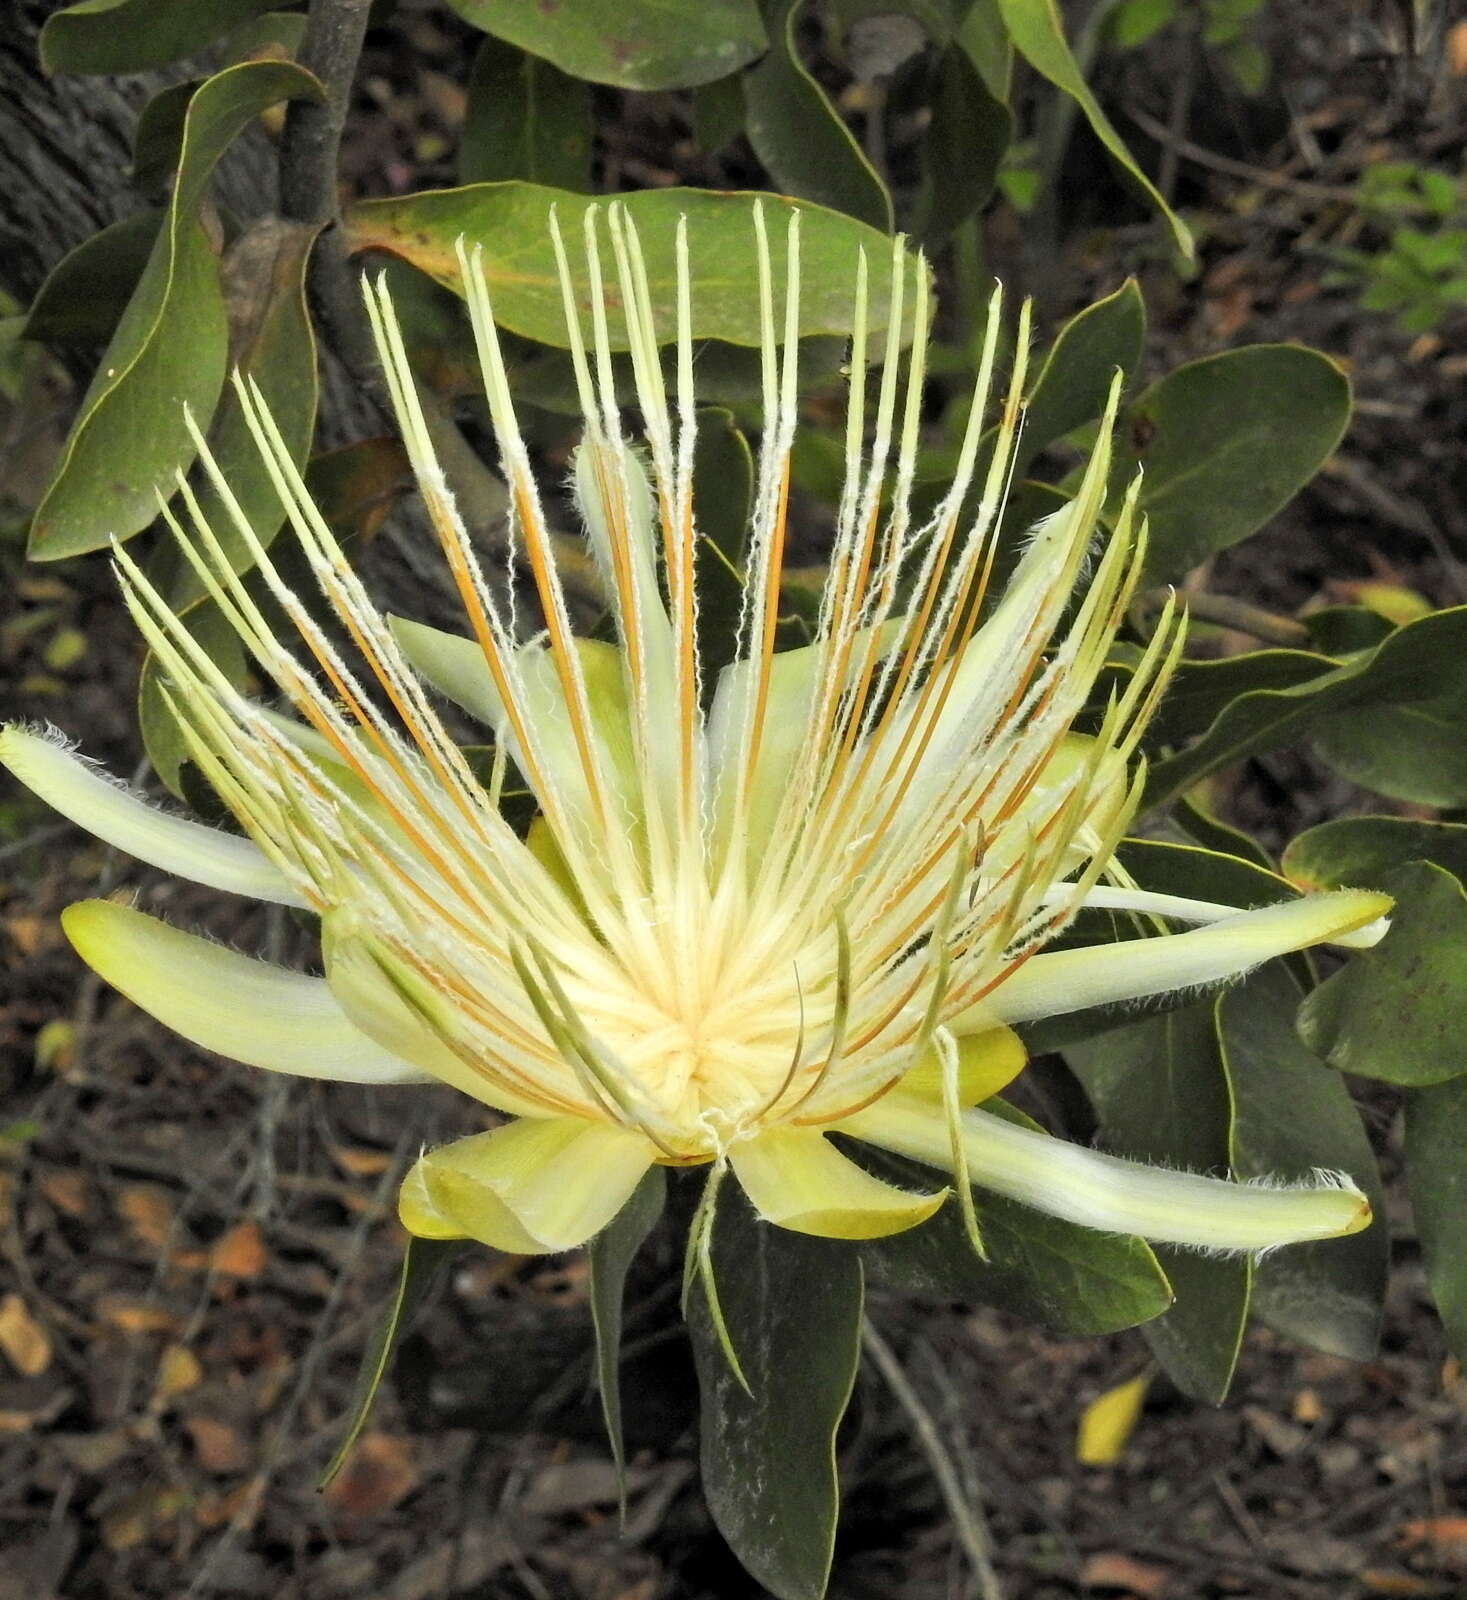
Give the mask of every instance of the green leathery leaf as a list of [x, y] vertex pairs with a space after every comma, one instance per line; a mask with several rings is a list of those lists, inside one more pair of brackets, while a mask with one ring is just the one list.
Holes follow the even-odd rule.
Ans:
[[1335, 819], [1318, 825], [1295, 837], [1283, 850], [1282, 871], [1293, 882], [1305, 889], [1378, 886], [1393, 869], [1413, 860], [1428, 861], [1460, 878], [1467, 877], [1467, 825], [1389, 816], [1356, 816]]
[[[630, 192], [616, 199], [640, 230], [659, 343], [676, 338], [675, 234], [678, 217], [687, 217], [692, 289], [692, 337], [758, 347], [761, 336], [753, 210], [762, 203], [768, 229], [775, 284], [783, 283], [787, 220], [792, 209], [801, 212], [801, 337], [850, 334], [858, 253], [865, 249], [869, 267], [869, 314], [873, 335], [884, 327], [890, 304], [891, 241], [862, 222], [808, 202], [764, 194], [679, 188]], [[585, 210], [606, 201], [538, 185], [513, 181], [426, 192], [401, 198], [361, 202], [346, 213], [346, 227], [355, 251], [379, 249], [398, 255], [456, 293], [461, 293], [454, 241], [483, 244], [485, 269], [497, 321], [512, 332], [562, 349], [568, 345], [560, 286], [547, 223], [553, 207], [565, 238], [585, 329], [591, 329], [581, 240]], [[909, 251], [903, 258], [906, 289], [903, 333], [909, 337], [917, 258]], [[613, 349], [626, 349], [625, 330], [613, 314], [609, 330]]]
[[569, 76], [553, 64], [490, 35], [479, 46], [470, 78], [457, 168], [460, 184], [519, 179], [577, 191], [589, 190], [592, 135], [590, 91], [585, 81]]
[[[1281, 648], [1250, 651], [1234, 656], [1179, 661], [1145, 736], [1150, 748], [1179, 744], [1206, 732], [1222, 713], [1244, 694], [1290, 689], [1313, 682], [1339, 667], [1340, 660], [1307, 651]], [[1128, 672], [1140, 653], [1132, 645], [1115, 646], [1111, 665], [1124, 665]]]
[[[224, 259], [224, 278], [231, 325], [231, 366], [258, 385], [297, 467], [305, 464], [313, 435], [318, 394], [315, 338], [305, 296], [306, 267], [317, 229], [275, 218], [262, 220], [236, 241]], [[231, 387], [226, 390], [209, 432], [210, 445], [223, 474], [261, 543], [271, 545], [284, 519], [285, 511]], [[141, 720], [150, 761], [167, 788], [176, 789], [186, 751], [176, 725], [159, 695], [159, 668], [151, 652], [144, 664], [139, 691]], [[178, 615], [215, 608], [199, 580], [168, 537], [149, 561], [149, 572]], [[202, 511], [236, 573], [247, 571], [254, 560], [213, 486], [200, 476], [197, 490]], [[221, 629], [211, 622], [202, 624], [209, 638], [220, 638]], [[175, 506], [186, 528], [188, 517]]]
[[1205, 559], [1254, 532], [1314, 475], [1337, 447], [1351, 414], [1350, 383], [1340, 368], [1324, 354], [1296, 345], [1253, 345], [1190, 362], [1157, 381], [1126, 409], [1119, 424], [1112, 484], [1122, 489], [1140, 468], [1145, 469], [1140, 501], [1150, 532], [1145, 581], [1156, 583], [1179, 577]]
[[1413, 804], [1444, 808], [1467, 806], [1467, 743], [1461, 736], [1467, 721], [1467, 686], [1451, 680], [1458, 674], [1448, 671], [1446, 690], [1419, 700], [1391, 705], [1388, 715], [1380, 715], [1370, 706], [1359, 706], [1319, 718], [1309, 729], [1314, 751], [1339, 775], [1362, 787]]
[[1303, 1046], [1293, 1026], [1299, 990], [1285, 965], [1271, 961], [1217, 999], [1219, 1035], [1234, 1104], [1233, 1168], [1239, 1179], [1307, 1180], [1318, 1169], [1346, 1172], [1369, 1198], [1376, 1218], [1364, 1231], [1342, 1238], [1292, 1245], [1265, 1255], [1255, 1267], [1254, 1313], [1277, 1332], [1329, 1353], [1363, 1361], [1375, 1354], [1388, 1266], [1389, 1236], [1384, 1211], [1384, 1193], [1372, 1148], [1344, 1083]]
[[1012, 137], [1013, 119], [1007, 105], [993, 96], [963, 46], [953, 41], [940, 53], [933, 67], [929, 100], [931, 120], [922, 146], [923, 182], [918, 205], [920, 220], [912, 229], [931, 247], [941, 243], [967, 218], [984, 206], [993, 192], [1000, 163]]
[[861, 1257], [849, 1245], [792, 1232], [760, 1222], [736, 1185], [728, 1185], [718, 1208], [712, 1238], [713, 1265], [726, 1326], [751, 1392], [746, 1392], [728, 1363], [700, 1289], [690, 1296], [689, 1327], [701, 1395], [700, 1453], [704, 1494], [715, 1523], [745, 1569], [778, 1600], [820, 1600], [827, 1584], [839, 1506], [834, 1437], [851, 1395], [859, 1358], [863, 1295]]
[[358, 1375], [346, 1432], [319, 1480], [317, 1489], [324, 1489], [340, 1472], [366, 1423], [377, 1391], [401, 1338], [443, 1266], [463, 1248], [464, 1240], [439, 1241], [410, 1236], [407, 1241], [401, 1268], [392, 1299], [365, 1352]]
[[67, 254], [53, 268], [37, 292], [25, 320], [21, 338], [49, 343], [102, 344], [112, 337], [145, 270], [163, 219], [160, 210], [141, 211], [99, 231]]
[[1145, 805], [1163, 806], [1204, 777], [1247, 756], [1297, 743], [1309, 736], [1324, 712], [1365, 703], [1384, 708], [1422, 698], [1439, 683], [1444, 663], [1459, 660], [1467, 649], [1467, 606], [1435, 612], [1393, 631], [1377, 646], [1331, 663], [1319, 675], [1277, 688], [1257, 688], [1240, 693], [1220, 711], [1201, 737], [1186, 750], [1151, 763]]
[[193, 461], [194, 450], [184, 422], [185, 404], [201, 422], [212, 416], [225, 374], [228, 332], [224, 294], [214, 253], [197, 215], [213, 165], [236, 136], [258, 112], [289, 97], [319, 98], [323, 91], [314, 76], [287, 62], [253, 62], [226, 69], [203, 84], [190, 101], [181, 160], [168, 212], [140, 282], [106, 350], [31, 527], [30, 555], [38, 560], [72, 556], [133, 535], [155, 519], [158, 491], [171, 492], [173, 474]]
[[1146, 330], [1146, 308], [1135, 278], [1128, 278], [1118, 289], [1087, 307], [1068, 320], [1056, 334], [1029, 395], [1015, 469], [1019, 476], [1046, 445], [1103, 414], [1116, 369], [1131, 375], [1140, 363]]
[[134, 133], [132, 178], [135, 185], [142, 191], [164, 188], [171, 179], [179, 161], [189, 105], [199, 85], [198, 79], [172, 85], [153, 96], [143, 108]]
[[1462, 1135], [1467, 1123], [1467, 1077], [1429, 1087], [1413, 1089], [1406, 1098], [1405, 1146], [1411, 1201], [1429, 1287], [1451, 1347], [1460, 1361], [1467, 1362], [1467, 1142]]
[[873, 228], [890, 233], [894, 221], [890, 194], [824, 91], [800, 58], [795, 33], [804, 0], [777, 0], [771, 11], [771, 46], [764, 58], [744, 75], [745, 130], [757, 156], [785, 191], [862, 220]]
[[736, 72], [765, 51], [767, 39], [756, 0], [449, 0], [454, 10], [472, 25], [547, 60], [570, 76], [625, 89], [656, 90], [692, 87]]
[[51, 14], [42, 29], [39, 43], [42, 66], [47, 73], [104, 74], [137, 72], [164, 65], [197, 51], [250, 18], [271, 9], [277, 0], [85, 0]]
[[[1230, 1175], [1233, 1107], [1217, 1034], [1213, 1002], [1205, 1000], [1161, 1016], [1152, 1017], [1065, 1049], [1065, 1059], [1084, 1087], [1099, 1120], [1103, 1147], [1140, 1160], [1223, 1176]], [[1174, 1306], [1142, 1329], [1155, 1357], [1181, 1390], [1196, 1399], [1217, 1405], [1225, 1398], [1235, 1369], [1248, 1314], [1252, 1277], [1250, 1259], [1211, 1257], [1159, 1246], [1156, 1255], [1176, 1294]]]
[[608, 1440], [616, 1468], [623, 1518], [625, 1513], [625, 1459], [620, 1386], [620, 1360], [625, 1283], [632, 1261], [661, 1216], [666, 1199], [666, 1179], [663, 1167], [651, 1167], [615, 1219], [589, 1242], [590, 1301], [596, 1342], [597, 1379]]
[[964, 49], [995, 99], [1007, 104], [1010, 98], [1013, 60], [1013, 47], [1004, 23], [998, 0], [973, 0], [956, 28], [955, 37]]
[[1099, 141], [1166, 220], [1178, 250], [1190, 261], [1194, 251], [1191, 234], [1150, 180], [1143, 173], [1093, 95], [1065, 39], [1060, 12], [1054, 0], [997, 0], [998, 9], [1012, 45], [1036, 70], [1076, 103]]
[[[1145, 1323], [1165, 1312], [1174, 1296], [1154, 1250], [1139, 1237], [1099, 1233], [975, 1187], [974, 1194], [987, 1261], [975, 1255], [956, 1205], [949, 1204], [916, 1228], [859, 1246], [872, 1283], [930, 1297], [992, 1306], [1025, 1318], [1065, 1337], [1110, 1333]], [[906, 1188], [931, 1187], [931, 1169], [864, 1145], [849, 1145], [846, 1151], [879, 1176]], [[991, 1099], [982, 1108], [1032, 1129], [1039, 1125], [1000, 1099]]]
[[1467, 1073], [1467, 1054], [1462, 1041], [1462, 1017], [1467, 1014], [1467, 898], [1457, 877], [1430, 862], [1416, 861], [1381, 874], [1378, 886], [1396, 898], [1389, 931], [1375, 947], [1358, 953], [1308, 997], [1299, 1012], [1299, 1032], [1305, 1043], [1335, 1070], [1408, 1086], [1425, 1086]]

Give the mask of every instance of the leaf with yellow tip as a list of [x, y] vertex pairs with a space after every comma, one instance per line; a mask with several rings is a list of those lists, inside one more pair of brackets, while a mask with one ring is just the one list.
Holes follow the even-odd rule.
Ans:
[[1119, 1460], [1139, 1419], [1151, 1378], [1150, 1372], [1104, 1391], [1087, 1405], [1081, 1415], [1077, 1430], [1075, 1455], [1080, 1465], [1107, 1466]]

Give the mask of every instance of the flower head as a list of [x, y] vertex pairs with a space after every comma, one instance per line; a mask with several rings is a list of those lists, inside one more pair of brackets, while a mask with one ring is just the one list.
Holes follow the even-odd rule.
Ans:
[[[948, 490], [925, 518], [912, 514], [928, 305], [924, 271], [903, 307], [903, 248], [896, 243], [880, 377], [871, 385], [867, 262], [856, 261], [844, 488], [810, 642], [778, 648], [799, 355], [799, 212], [791, 214], [782, 275], [756, 206], [764, 420], [732, 665], [705, 672], [700, 611], [691, 276], [685, 228], [676, 234], [675, 359], [667, 377], [637, 230], [615, 207], [569, 242], [550, 219], [583, 418], [571, 489], [614, 624], [614, 643], [577, 636], [556, 565], [550, 523], [515, 416], [479, 250], [458, 252], [509, 504], [510, 547], [535, 584], [533, 620], [485, 572], [436, 459], [389, 295], [371, 285], [367, 305], [418, 485], [466, 618], [462, 636], [381, 615], [313, 503], [256, 388], [239, 381], [239, 400], [318, 587], [352, 649], [349, 660], [276, 567], [199, 436], [204, 471], [296, 638], [279, 637], [186, 483], [172, 528], [184, 556], [286, 708], [271, 711], [238, 693], [124, 548], [115, 554], [129, 608], [167, 675], [166, 696], [192, 756], [248, 838], [157, 813], [42, 736], [14, 727], [0, 736], [0, 759], [55, 806], [135, 854], [217, 887], [308, 908], [321, 918], [324, 979], [279, 971], [106, 901], [71, 907], [66, 931], [100, 973], [191, 1040], [275, 1070], [366, 1081], [448, 1082], [511, 1120], [423, 1157], [403, 1187], [402, 1216], [413, 1231], [529, 1251], [577, 1245], [613, 1218], [651, 1163], [731, 1169], [761, 1215], [788, 1228], [858, 1239], [922, 1222], [949, 1192], [909, 1193], [874, 1176], [826, 1137], [840, 1132], [947, 1170], [978, 1242], [969, 1184], [994, 1189], [1085, 1224], [1205, 1247], [1251, 1249], [1363, 1227], [1369, 1205], [1342, 1180], [1271, 1191], [1118, 1161], [975, 1109], [1023, 1065], [1013, 1022], [1222, 980], [1273, 955], [1369, 927], [1389, 904], [1380, 896], [1346, 891], [1249, 912], [1141, 894], [1113, 856], [1141, 793], [1137, 744], [1180, 646], [1181, 624], [1169, 608], [1132, 677], [1089, 736], [1074, 733], [1139, 576], [1146, 542], [1134, 483], [1106, 521], [1116, 390], [1073, 498], [1034, 529], [1000, 592], [992, 576], [1025, 389], [1026, 321], [1007, 383], [997, 380], [997, 295], [966, 432]], [[1124, 945], [1044, 951], [1083, 907], [1151, 911], [1202, 926]], [[492, 728], [496, 763], [486, 782], [449, 736], [439, 695]], [[629, 441], [616, 404], [612, 326], [630, 359], [645, 437]], [[511, 765], [535, 797], [538, 816], [523, 838], [499, 806]]]

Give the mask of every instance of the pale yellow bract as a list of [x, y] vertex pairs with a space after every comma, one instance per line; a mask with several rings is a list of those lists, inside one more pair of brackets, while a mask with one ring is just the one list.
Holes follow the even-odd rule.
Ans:
[[[1321, 941], [1378, 937], [1385, 897], [1346, 890], [1250, 911], [1141, 893], [1113, 858], [1141, 790], [1137, 744], [1181, 642], [1172, 612], [1092, 737], [1073, 734], [1142, 567], [1135, 484], [1104, 524], [1116, 390], [1072, 501], [1036, 528], [998, 596], [989, 585], [1025, 390], [1028, 325], [1021, 315], [1013, 370], [990, 413], [1001, 315], [995, 294], [969, 421], [950, 486], [925, 520], [911, 515], [928, 315], [925, 268], [904, 308], [903, 243], [896, 241], [880, 380], [869, 381], [867, 262], [854, 260], [846, 477], [812, 643], [777, 651], [791, 457], [798, 421], [799, 211], [791, 211], [782, 284], [755, 206], [764, 413], [735, 662], [706, 682], [699, 655], [691, 277], [685, 231], [677, 233], [676, 355], [665, 376], [638, 234], [614, 206], [570, 248], [550, 217], [585, 428], [572, 487], [615, 624], [615, 645], [575, 637], [507, 377], [478, 250], [460, 246], [461, 269], [511, 510], [510, 540], [539, 597], [535, 637], [481, 568], [432, 448], [389, 295], [372, 285], [366, 299], [412, 465], [467, 620], [463, 637], [381, 616], [345, 559], [251, 383], [238, 396], [316, 581], [355, 651], [346, 661], [281, 576], [198, 437], [203, 468], [299, 640], [278, 639], [182, 479], [178, 545], [290, 714], [268, 710], [237, 693], [124, 548], [115, 553], [129, 607], [162, 666], [186, 747], [248, 836], [239, 839], [154, 810], [47, 737], [15, 726], [0, 736], [0, 760], [61, 811], [132, 854], [208, 884], [319, 913], [326, 977], [283, 972], [108, 901], [85, 901], [66, 912], [67, 934], [101, 975], [190, 1040], [261, 1067], [331, 1079], [449, 1083], [510, 1120], [422, 1157], [403, 1186], [401, 1214], [413, 1232], [536, 1252], [576, 1246], [611, 1221], [653, 1163], [731, 1171], [761, 1216], [787, 1228], [851, 1239], [900, 1232], [930, 1217], [949, 1189], [914, 1194], [874, 1176], [826, 1137], [840, 1132], [951, 1174], [976, 1245], [971, 1183], [1089, 1226], [1205, 1248], [1255, 1250], [1365, 1226], [1369, 1204], [1344, 1178], [1268, 1188], [1145, 1166], [1074, 1146], [975, 1107], [1015, 1076], [1025, 1058], [1010, 1024], [1103, 1003], [1222, 982], [1273, 956]], [[1048, 954], [1043, 948], [1084, 906], [1108, 906], [1197, 925], [1166, 936]], [[486, 786], [448, 735], [435, 692], [492, 727], [499, 764]], [[611, 283], [630, 355], [645, 441], [627, 441], [614, 395]], [[540, 815], [526, 840], [500, 814], [500, 785], [510, 762], [535, 796]]]

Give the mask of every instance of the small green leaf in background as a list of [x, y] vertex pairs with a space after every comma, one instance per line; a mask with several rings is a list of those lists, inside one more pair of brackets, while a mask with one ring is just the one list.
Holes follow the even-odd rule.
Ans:
[[828, 1578], [839, 1506], [834, 1437], [851, 1395], [859, 1358], [863, 1294], [860, 1256], [849, 1244], [799, 1234], [760, 1222], [740, 1192], [730, 1183], [721, 1194], [713, 1234], [713, 1265], [727, 1328], [752, 1394], [745, 1392], [726, 1359], [700, 1287], [692, 1291], [688, 1319], [701, 1395], [700, 1452], [704, 1493], [713, 1519], [745, 1569], [779, 1600], [821, 1600]]
[[[1230, 1173], [1233, 1111], [1210, 999], [1067, 1047], [1064, 1057], [1083, 1085], [1100, 1122], [1104, 1147], [1135, 1159], [1220, 1175]], [[1208, 1403], [1221, 1404], [1230, 1386], [1248, 1316], [1252, 1269], [1247, 1257], [1220, 1258], [1159, 1246], [1155, 1253], [1177, 1296], [1174, 1306], [1141, 1330], [1156, 1358], [1183, 1393]]]
[[929, 249], [941, 243], [966, 219], [987, 203], [996, 184], [998, 169], [1011, 140], [1014, 120], [1007, 106], [993, 96], [966, 51], [955, 41], [940, 53], [933, 69], [930, 99], [930, 123], [922, 146], [923, 180], [914, 231]]
[[1194, 248], [1190, 232], [1143, 173], [1090, 90], [1066, 42], [1061, 17], [1054, 0], [996, 0], [1012, 45], [1038, 72], [1077, 103], [1100, 142], [1167, 221], [1178, 250], [1190, 261]]
[[[791, 208], [801, 212], [801, 336], [847, 335], [852, 326], [858, 253], [864, 248], [869, 262], [869, 315], [874, 332], [883, 328], [890, 307], [891, 241], [871, 227], [825, 208], [777, 196], [680, 188], [630, 192], [616, 198], [640, 230], [659, 342], [676, 337], [675, 234], [678, 217], [686, 216], [692, 274], [692, 337], [758, 347], [761, 335], [752, 208], [763, 203], [776, 285], [783, 284], [787, 220]], [[462, 293], [454, 248], [457, 238], [484, 245], [484, 264], [496, 317], [511, 332], [563, 349], [567, 344], [562, 298], [547, 221], [553, 207], [564, 236], [587, 328], [589, 298], [582, 273], [582, 223], [587, 208], [606, 201], [523, 182], [505, 182], [364, 202], [351, 209], [345, 219], [354, 250], [380, 249], [398, 255], [448, 288]], [[918, 259], [909, 253], [904, 259], [906, 322], [909, 327]], [[612, 348], [626, 349], [624, 328], [610, 317]]]
[[761, 54], [768, 42], [756, 0], [449, 0], [454, 10], [472, 25], [546, 59], [570, 76], [627, 89], [656, 90], [696, 86], [734, 73]]
[[[974, 1190], [988, 1261], [976, 1257], [956, 1204], [950, 1203], [918, 1227], [884, 1239], [863, 1242], [860, 1249], [873, 1283], [932, 1298], [992, 1306], [1039, 1324], [1064, 1337], [1112, 1333], [1144, 1323], [1168, 1310], [1173, 1293], [1152, 1249], [1140, 1238], [1096, 1232], [980, 1189]], [[878, 1174], [907, 1189], [931, 1186], [933, 1173], [917, 1164], [863, 1146], [850, 1152]], [[983, 1108], [1029, 1127], [1038, 1126], [1002, 1101], [990, 1100]]]
[[744, 75], [746, 131], [757, 156], [786, 192], [864, 221], [873, 228], [889, 233], [893, 225], [891, 197], [847, 126], [799, 56], [795, 31], [803, 0], [779, 0], [771, 12], [772, 46], [763, 60]]
[[1305, 890], [1378, 886], [1393, 869], [1411, 861], [1428, 861], [1461, 878], [1467, 877], [1467, 825], [1384, 816], [1361, 816], [1333, 819], [1299, 834], [1285, 847], [1281, 870], [1290, 880]]
[[[1223, 707], [1201, 738], [1179, 754], [1152, 761], [1145, 800], [1147, 807], [1166, 805], [1206, 776], [1245, 757], [1301, 741], [1311, 733], [1326, 711], [1367, 704], [1386, 716], [1398, 702], [1419, 698], [1441, 679], [1442, 663], [1461, 659], [1467, 650], [1467, 606], [1436, 612], [1389, 633], [1376, 648], [1356, 652], [1338, 663], [1320, 657], [1327, 671], [1278, 688], [1264, 687], [1240, 693]], [[1296, 655], [1292, 652], [1258, 652], [1258, 656]]]
[[368, 1419], [374, 1398], [401, 1338], [443, 1266], [463, 1248], [464, 1240], [441, 1241], [409, 1236], [393, 1298], [363, 1356], [345, 1435], [324, 1471], [317, 1487], [324, 1489], [341, 1470]]
[[132, 178], [137, 188], [144, 191], [161, 190], [169, 183], [180, 160], [189, 105], [199, 86], [198, 80], [188, 80], [167, 87], [152, 97], [143, 108], [134, 131]]
[[1020, 476], [1044, 447], [1102, 414], [1117, 369], [1130, 376], [1140, 364], [1146, 331], [1146, 307], [1135, 278], [1128, 278], [1118, 289], [1073, 315], [1057, 332], [1029, 395], [1015, 470]]
[[100, 230], [71, 251], [54, 266], [35, 295], [20, 337], [51, 344], [102, 344], [113, 336], [152, 254], [163, 218], [159, 210], [142, 211]]
[[1120, 423], [1113, 483], [1127, 485], [1139, 464], [1145, 471], [1140, 503], [1148, 518], [1150, 534], [1146, 573], [1152, 583], [1178, 578], [1211, 555], [1252, 534], [1314, 476], [1338, 445], [1350, 417], [1350, 384], [1338, 366], [1318, 352], [1294, 345], [1255, 345], [1190, 362], [1161, 379], [1133, 402]]
[[1411, 1091], [1406, 1099], [1405, 1150], [1412, 1207], [1429, 1287], [1457, 1360], [1467, 1363], [1467, 1138], [1467, 1077]]
[[667, 1182], [663, 1168], [651, 1168], [613, 1221], [589, 1242], [588, 1251], [591, 1307], [596, 1341], [597, 1378], [605, 1424], [624, 1507], [625, 1493], [625, 1452], [622, 1423], [620, 1372], [625, 1283], [632, 1261], [663, 1213]]
[[172, 493], [174, 474], [193, 460], [194, 450], [183, 419], [186, 404], [202, 424], [212, 416], [224, 377], [228, 351], [226, 307], [216, 258], [197, 214], [213, 166], [234, 138], [258, 112], [286, 98], [322, 96], [319, 82], [303, 69], [287, 63], [257, 62], [226, 69], [201, 86], [190, 103], [181, 162], [168, 214], [141, 280], [89, 387], [58, 467], [32, 522], [29, 555], [45, 561], [78, 554], [133, 535], [155, 519], [158, 492]]
[[1303, 1046], [1293, 1026], [1299, 991], [1285, 965], [1272, 961], [1218, 999], [1218, 1027], [1234, 1105], [1234, 1171], [1239, 1178], [1307, 1179], [1316, 1168], [1346, 1172], [1369, 1198], [1376, 1218], [1370, 1227], [1352, 1236], [1295, 1245], [1267, 1254], [1256, 1266], [1253, 1302], [1255, 1313], [1277, 1332], [1328, 1353], [1365, 1361], [1374, 1355], [1379, 1334], [1390, 1247], [1384, 1192], [1372, 1147], [1344, 1083]]
[[550, 63], [489, 35], [481, 42], [470, 78], [459, 153], [458, 174], [460, 184], [518, 179], [574, 191], [590, 190], [592, 130], [590, 93], [586, 82], [569, 76]]
[[40, 33], [41, 66], [49, 73], [96, 74], [129, 73], [159, 67], [196, 52], [251, 17], [270, 10], [277, 0], [84, 0], [50, 15]]
[[1309, 730], [1314, 750], [1337, 774], [1362, 787], [1418, 805], [1447, 808], [1467, 805], [1467, 741], [1462, 734], [1467, 725], [1467, 686], [1455, 681], [1457, 662], [1442, 661], [1444, 690], [1420, 700], [1393, 703], [1383, 710], [1365, 705], [1320, 718]]
[[1013, 47], [1006, 28], [998, 0], [973, 0], [957, 27], [955, 36], [982, 78], [991, 96], [1001, 103], [1007, 104], [1010, 98], [1013, 60]]
[[1457, 877], [1427, 862], [1414, 862], [1383, 875], [1373, 884], [1396, 897], [1390, 929], [1377, 946], [1359, 953], [1308, 997], [1299, 1013], [1299, 1033], [1312, 1050], [1339, 1071], [1409, 1086], [1432, 1085], [1467, 1072], [1467, 1050], [1463, 1037], [1463, 1020], [1467, 1015], [1467, 898]]

